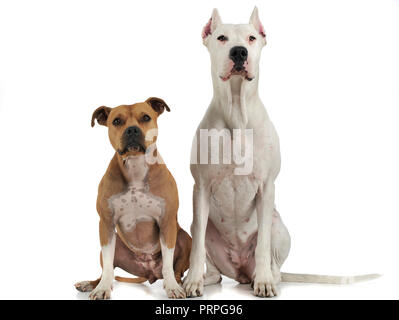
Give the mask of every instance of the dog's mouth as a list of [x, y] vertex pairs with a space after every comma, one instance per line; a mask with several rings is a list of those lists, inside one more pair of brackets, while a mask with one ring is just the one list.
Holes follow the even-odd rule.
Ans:
[[235, 66], [225, 75], [220, 77], [222, 81], [228, 81], [232, 76], [236, 75], [240, 76], [249, 81], [251, 81], [255, 78], [251, 76], [250, 76], [245, 66]]
[[118, 154], [120, 155], [124, 155], [130, 152], [136, 152], [134, 153], [140, 152], [145, 153], [146, 149], [141, 143], [137, 142], [132, 142], [128, 144], [122, 149], [117, 150]]

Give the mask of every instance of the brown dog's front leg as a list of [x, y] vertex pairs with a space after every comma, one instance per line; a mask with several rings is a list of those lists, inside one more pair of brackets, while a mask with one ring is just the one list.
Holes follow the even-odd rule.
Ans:
[[162, 254], [162, 273], [164, 280], [164, 288], [169, 298], [185, 298], [186, 296], [185, 292], [181, 286], [177, 283], [174, 272], [173, 265], [175, 247], [176, 243], [177, 233], [177, 222], [175, 218], [170, 221], [166, 221], [166, 219], [161, 222], [161, 235], [160, 239]]
[[90, 299], [94, 300], [101, 299], [109, 299], [111, 294], [113, 280], [114, 278], [114, 267], [113, 263], [114, 259], [116, 236], [114, 226], [110, 221], [107, 221], [101, 218], [99, 228], [100, 234], [100, 238], [102, 257], [102, 274], [101, 279], [96, 288], [92, 291], [90, 295]]

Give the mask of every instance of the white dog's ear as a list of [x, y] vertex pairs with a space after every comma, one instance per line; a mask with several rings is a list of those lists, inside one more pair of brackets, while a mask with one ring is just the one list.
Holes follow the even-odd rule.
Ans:
[[262, 24], [259, 18], [258, 11], [258, 7], [257, 9], [256, 5], [251, 15], [249, 23], [252, 24], [259, 33], [265, 40], [266, 36], [266, 35]]
[[217, 9], [215, 8], [212, 13], [212, 15], [208, 22], [205, 26], [202, 31], [202, 38], [205, 45], [207, 40], [209, 35], [210, 35], [214, 32], [218, 25], [222, 23], [220, 16]]

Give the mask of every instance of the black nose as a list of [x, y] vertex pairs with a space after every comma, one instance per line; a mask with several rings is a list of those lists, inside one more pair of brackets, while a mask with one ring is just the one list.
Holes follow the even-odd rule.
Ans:
[[136, 126], [131, 126], [126, 129], [124, 134], [128, 137], [132, 137], [132, 138], [136, 137], [140, 137], [142, 132], [140, 128]]
[[248, 56], [248, 52], [246, 48], [242, 46], [234, 46], [230, 51], [229, 57], [236, 65], [241, 66], [242, 66], [245, 61], [246, 61]]

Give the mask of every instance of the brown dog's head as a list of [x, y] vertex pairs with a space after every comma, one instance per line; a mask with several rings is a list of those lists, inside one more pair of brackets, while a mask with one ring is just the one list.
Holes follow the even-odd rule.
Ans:
[[151, 97], [144, 102], [131, 105], [123, 105], [113, 108], [102, 106], [96, 109], [92, 115], [91, 126], [93, 127], [96, 119], [99, 124], [108, 127], [108, 131], [111, 144], [120, 156], [135, 155], [141, 153], [145, 153], [148, 147], [156, 141], [157, 136], [156, 132], [157, 128], [157, 118], [165, 110], [170, 111], [169, 107], [162, 99]]

